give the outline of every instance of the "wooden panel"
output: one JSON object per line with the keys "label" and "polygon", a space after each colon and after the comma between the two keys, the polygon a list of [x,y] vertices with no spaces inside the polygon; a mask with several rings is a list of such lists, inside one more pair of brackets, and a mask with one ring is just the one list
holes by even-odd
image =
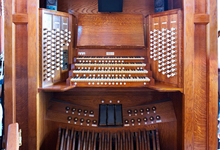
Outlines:
{"label": "wooden panel", "polygon": [[126,107],[130,107],[134,106],[158,101],[162,99],[166,99],[169,97],[167,92],[159,92],[143,88],[131,88],[127,89],[123,88],[76,88],[69,91],[64,92],[60,93],[54,93],[54,97],[55,99],[64,100],[71,103],[79,105],[84,105],[88,107],[92,107],[93,108],[97,106],[101,103],[101,100],[107,100],[105,101],[111,100],[115,102],[118,100],[125,100],[124,106]]}
{"label": "wooden panel", "polygon": [[217,140],[212,140],[216,138],[217,126],[216,127],[218,114],[217,113],[219,108],[218,107],[218,82],[217,84],[218,78],[218,70],[215,68],[218,68],[218,54],[217,42],[218,44],[217,27],[217,1],[213,0],[208,4],[207,13],[210,15],[209,24],[207,24],[207,73],[207,99],[208,97],[207,108],[208,106],[207,114],[208,138],[207,149],[216,149],[216,146],[218,142]]}
{"label": "wooden panel", "polygon": [[[15,109],[16,111],[15,104],[15,81],[14,77],[15,75],[14,71],[15,65],[14,59],[15,60],[14,44],[13,42],[14,38],[12,35],[12,14],[11,7],[12,1],[8,0],[6,4],[5,2],[5,11],[7,11],[7,13],[5,15],[5,24],[5,31],[8,31],[4,33],[5,44],[4,42],[5,50],[5,74],[4,78],[6,84],[7,83],[4,87],[5,93],[5,99],[7,99],[4,104],[4,109],[5,107],[4,113],[6,114],[5,119],[5,124],[3,124],[7,127],[10,124],[15,122]],[[5,134],[6,136],[7,134],[7,128],[4,130]]]}
{"label": "wooden panel", "polygon": [[43,131],[38,128],[37,124],[41,116],[37,116],[37,107],[38,107],[37,103],[39,100],[38,94],[38,90],[37,88],[39,83],[38,74],[39,76],[38,67],[37,63],[38,65],[39,56],[38,51],[39,45],[38,28],[39,19],[38,18],[39,15],[38,10],[39,1],[37,0],[27,0],[28,9],[27,13],[28,13],[28,40],[28,45],[27,58],[28,82],[28,140],[28,149],[37,150],[39,149],[39,145],[37,144],[40,138],[38,135],[37,137],[37,135],[42,133]]}
{"label": "wooden panel", "polygon": [[[15,81],[16,87],[15,85],[16,91],[15,89],[16,97],[16,122],[18,122],[20,129],[21,127],[23,139],[28,139],[28,124],[26,120],[28,119],[28,93],[27,95],[28,87],[28,71],[27,67],[28,67],[27,59],[23,59],[28,57],[27,50],[28,52],[28,45],[27,41],[28,37],[27,16],[27,5],[26,1],[19,1],[17,6],[23,6],[21,7],[15,7],[15,12],[16,12],[13,16],[12,21],[15,25],[15,29],[13,33],[15,37],[14,46],[15,56],[15,63],[16,67],[14,68],[15,70]],[[22,149],[28,149],[28,144],[29,146],[28,140],[24,140],[23,143]]]}
{"label": "wooden panel", "polygon": [[207,101],[206,103],[207,98],[206,95],[207,89],[206,84],[207,86],[207,82],[205,79],[205,81],[202,79],[207,78],[206,71],[207,70],[206,63],[206,30],[205,32],[206,26],[195,25],[195,31],[201,31],[196,33],[195,36],[195,41],[196,39],[194,53],[195,53],[194,62],[194,77],[193,81],[195,86],[194,87],[194,114],[194,130],[193,128],[194,134],[194,144],[195,142],[194,148],[196,149],[200,148],[204,149],[206,148],[207,126],[206,128],[207,122],[207,110],[203,108],[207,108]]}
{"label": "wooden panel", "polygon": [[183,128],[183,110],[182,112],[183,106],[182,108],[183,102],[183,94],[179,92],[175,92],[177,93],[172,93],[174,94],[170,95],[170,97],[173,103],[174,107],[175,114],[177,119],[177,138],[178,136],[177,141],[178,139],[177,143],[177,147],[179,147],[183,148],[184,143],[183,142],[183,138],[182,134]]}
{"label": "wooden panel", "polygon": [[[73,14],[77,16],[80,13],[90,14],[93,13],[98,13],[98,1],[96,0],[76,0],[72,1],[66,0],[61,0],[63,1],[58,1],[58,10],[66,12],[70,11],[75,13]],[[123,3],[123,13],[135,13],[142,14],[145,16],[154,12],[154,4],[152,1],[146,0],[139,0],[138,2],[134,0],[124,0]]]}
{"label": "wooden panel", "polygon": [[145,47],[144,40],[143,19],[143,15],[125,14],[87,14],[85,15],[81,14],[78,18],[78,30],[77,47],[101,46],[108,47],[124,47],[122,46],[131,47]]}
{"label": "wooden panel", "polygon": [[[27,32],[23,32],[26,31],[27,31],[27,25],[18,25],[17,24],[15,33],[16,37],[15,51],[16,59],[15,61],[17,65],[16,66],[16,71],[15,69],[16,77],[15,81],[16,83],[16,94],[20,96],[16,96],[16,123],[17,121],[22,131],[22,135],[24,139],[27,139],[28,139],[28,126],[27,122],[28,116],[28,93],[27,95],[28,87],[28,83],[27,64],[27,59],[23,59],[26,58],[27,58],[27,41],[26,43],[27,37]],[[28,148],[28,142],[29,141],[25,140],[23,142],[23,148],[26,149]]]}
{"label": "wooden panel", "polygon": [[27,4],[28,0],[16,0],[13,2],[17,5],[14,5],[14,8],[13,8],[16,14],[17,13],[27,13],[28,2]]}
{"label": "wooden panel", "polygon": [[194,116],[193,109],[193,103],[194,99],[193,94],[195,89],[192,87],[194,87],[193,80],[193,73],[194,65],[193,67],[194,47],[194,27],[192,15],[194,13],[193,10],[193,6],[190,1],[184,1],[184,5],[183,3],[185,9],[184,14],[184,23],[185,21],[184,28],[184,56],[187,56],[187,59],[184,59],[184,93],[185,95],[183,103],[184,106],[183,111],[184,116],[183,120],[184,128],[183,138],[184,142],[184,148],[182,149],[190,149],[190,150],[194,149],[193,146],[193,127],[194,119],[193,114]]}
{"label": "wooden panel", "polygon": [[208,8],[207,5],[208,7],[207,2],[206,0],[195,0],[195,4],[194,8],[195,10],[195,14],[202,13],[206,13]]}
{"label": "wooden panel", "polygon": [[[9,86],[5,86],[5,99],[8,99],[5,102],[5,120],[5,126],[7,127],[9,123],[18,122],[19,126],[22,130],[22,138],[23,146],[19,149],[36,149],[36,106],[37,82],[36,78],[37,76],[36,72],[37,54],[37,47],[38,49],[36,27],[38,20],[38,12],[37,14],[38,1],[18,0],[20,1],[6,1],[5,4],[6,5],[5,10],[7,12],[5,18],[5,30],[7,31],[4,37],[5,43],[5,57],[7,57],[5,60],[5,83]],[[7,128],[5,131],[7,132]]]}
{"label": "wooden panel", "polygon": [[[215,62],[211,68],[210,64],[210,55],[212,56],[212,60],[216,60],[217,56],[216,53],[217,49],[216,44],[217,37],[216,18],[211,22],[211,20],[207,14],[211,13],[214,17],[216,13],[216,9],[213,9],[214,1],[209,1],[209,5],[206,1],[196,1],[194,6],[191,1],[185,0],[184,5],[185,10],[184,13],[184,23],[185,21],[184,30],[184,56],[188,58],[184,60],[184,90],[185,96],[184,107],[183,111],[185,115],[184,116],[184,149],[216,149],[217,143],[217,139],[213,137],[216,135],[217,121],[215,118],[217,118],[217,78],[217,65]],[[216,37],[213,44],[209,43],[213,37]],[[211,38],[211,29],[215,34]],[[215,79],[216,83],[212,82],[212,84],[209,83]],[[206,138],[211,136],[213,139],[211,142],[211,138]],[[212,68],[216,68],[214,73]],[[213,118],[213,120],[209,120],[209,117]],[[210,46],[213,48],[210,52]],[[209,87],[212,85],[213,89]],[[209,25],[207,24],[212,23]]]}
{"label": "wooden panel", "polygon": [[[36,150],[41,150],[45,149],[46,150],[50,146],[44,147],[45,144],[49,145],[49,143],[45,143],[48,139],[49,138],[56,141],[58,136],[53,135],[55,136],[50,137],[48,137],[48,131],[51,131],[51,129],[47,129],[48,124],[47,126],[45,119],[44,121],[44,117],[46,114],[47,109],[48,105],[48,102],[51,98],[52,93],[48,93],[40,92],[37,98],[40,99],[37,102],[36,113],[38,114],[35,114],[37,119],[37,130],[32,130],[32,140],[29,142],[35,144],[34,142],[36,142]],[[53,146],[55,146],[54,144],[51,148],[51,150],[53,150]],[[57,138],[53,138],[55,137],[56,137]]]}

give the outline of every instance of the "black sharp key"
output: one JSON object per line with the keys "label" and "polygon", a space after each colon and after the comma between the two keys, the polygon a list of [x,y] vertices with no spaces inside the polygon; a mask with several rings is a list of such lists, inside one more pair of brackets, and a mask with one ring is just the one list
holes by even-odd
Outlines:
{"label": "black sharp key", "polygon": [[107,125],[110,126],[116,125],[115,124],[115,109],[113,104],[109,104],[107,108]]}
{"label": "black sharp key", "polygon": [[107,117],[106,119],[107,115],[107,105],[105,104],[100,104],[99,107],[99,126],[106,126],[106,125]]}
{"label": "black sharp key", "polygon": [[115,107],[115,124],[118,126],[122,126],[123,125],[122,112],[122,105],[120,104],[116,104]]}

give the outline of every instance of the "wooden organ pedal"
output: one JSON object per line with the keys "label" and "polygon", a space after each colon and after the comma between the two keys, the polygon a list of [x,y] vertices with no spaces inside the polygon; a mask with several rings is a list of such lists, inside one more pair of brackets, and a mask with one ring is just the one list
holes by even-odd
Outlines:
{"label": "wooden organ pedal", "polygon": [[143,129],[136,132],[126,131],[114,133],[108,132],[99,132],[99,133],[91,131],[87,131],[85,130],[79,131],[72,129],[65,128],[60,128],[59,130],[58,141],[56,149],[58,150],[65,149],[69,149],[69,150],[73,149],[82,150],[80,149],[87,150],[160,150],[158,132],[157,130],[147,130]]}
{"label": "wooden organ pedal", "polygon": [[65,147],[72,147],[80,149],[84,148],[91,149],[123,149],[140,150],[151,149],[156,150],[160,149],[159,138],[159,134],[157,130],[157,125],[163,123],[175,121],[176,119],[175,115],[171,101],[163,101],[159,103],[138,106],[132,107],[127,107],[123,108],[123,104],[119,102],[115,103],[110,102],[110,103],[105,102],[101,104],[96,108],[92,108],[83,106],[76,105],[69,103],[63,103],[59,100],[52,100],[48,109],[48,110],[46,119],[52,121],[63,123],[65,123],[73,127],[75,129],[67,128],[60,128],[59,131],[57,145],[57,149],[63,149]]}

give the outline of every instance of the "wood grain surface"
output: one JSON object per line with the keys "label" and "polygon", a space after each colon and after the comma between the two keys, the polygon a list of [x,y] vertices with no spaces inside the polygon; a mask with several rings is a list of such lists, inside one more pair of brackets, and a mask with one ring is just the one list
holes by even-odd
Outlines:
{"label": "wood grain surface", "polygon": [[[23,145],[21,149],[52,149],[56,146],[49,143],[56,143],[57,131],[57,127],[66,126],[66,124],[47,121],[43,118],[49,102],[47,101],[53,96],[57,98],[62,98],[69,102],[73,102],[83,104],[87,102],[90,104],[94,102],[98,103],[97,99],[101,99],[103,96],[108,99],[114,99],[116,94],[118,98],[135,100],[140,105],[146,102],[156,101],[161,98],[170,97],[174,103],[177,122],[165,124],[161,124],[158,128],[162,131],[161,141],[167,149],[182,149],[191,150],[195,149],[208,150],[212,150],[216,149],[217,143],[217,100],[217,33],[216,0],[212,0],[208,1],[204,0],[185,0],[171,1],[174,8],[180,7],[183,11],[183,65],[181,66],[183,69],[183,93],[179,95],[172,92],[159,93],[141,89],[130,89],[132,92],[126,89],[74,89],[67,92],[53,93],[51,92],[38,94],[39,75],[38,64],[39,66],[38,49],[39,43],[38,34],[39,0],[7,0],[5,3],[5,32],[4,38],[5,54],[5,105],[5,126],[17,121],[22,131]],[[67,0],[59,1],[59,5],[58,9],[65,12],[72,11],[77,18],[79,13],[89,14],[97,14],[97,1],[93,0],[79,0],[73,1]],[[143,14],[144,16],[154,13],[153,4],[153,0],[146,1],[142,0],[138,2],[134,0],[124,0],[123,13]],[[133,105],[133,101],[128,101],[127,106]],[[91,103],[87,100],[91,98]],[[168,133],[173,131],[173,135]],[[7,133],[7,127],[4,132]],[[173,142],[174,139],[179,142]]]}
{"label": "wood grain surface", "polygon": [[[91,1],[83,0],[77,0],[73,2],[72,1],[64,0],[62,1],[58,1],[58,10],[66,12],[70,11],[74,13],[74,15],[78,16],[78,14],[90,14],[99,13],[98,10],[98,1],[96,0],[89,0]],[[152,14],[154,11],[154,5],[153,0],[148,1],[142,0],[139,1],[138,3],[134,0],[124,0],[123,3],[123,13],[136,13],[145,15]]]}
{"label": "wood grain surface", "polygon": [[118,47],[125,46],[129,47],[130,46],[134,47],[136,46],[141,47],[145,47],[144,38],[144,31],[143,16],[140,14],[120,14],[116,13],[118,14],[80,14],[78,17],[78,26],[77,47],[95,46],[97,47],[102,46],[106,46],[111,47],[109,46]]}

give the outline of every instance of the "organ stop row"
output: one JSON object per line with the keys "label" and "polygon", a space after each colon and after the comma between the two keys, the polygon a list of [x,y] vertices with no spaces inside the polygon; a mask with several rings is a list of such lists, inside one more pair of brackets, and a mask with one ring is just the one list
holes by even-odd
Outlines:
{"label": "organ stop row", "polygon": [[170,145],[165,141],[174,139],[180,141],[177,130],[179,122],[176,118],[176,110],[175,105],[179,106],[174,97],[165,92],[160,93],[153,91],[157,86],[162,84],[176,88],[181,88],[182,84],[182,71],[180,67],[182,63],[181,30],[181,10],[173,10],[166,12],[144,16],[140,14],[121,14],[115,13],[85,14],[80,14],[76,16],[61,12],[41,9],[40,14],[41,64],[40,70],[41,74],[41,85],[40,90],[45,91],[56,92],[51,97],[46,108],[45,119],[48,124],[52,123],[55,130],[53,134],[57,137],[56,140],[49,140],[57,142],[56,149],[107,149],[112,150],[123,149],[140,150],[142,149],[157,150],[166,148],[171,149],[176,149],[181,146],[175,143]]}

